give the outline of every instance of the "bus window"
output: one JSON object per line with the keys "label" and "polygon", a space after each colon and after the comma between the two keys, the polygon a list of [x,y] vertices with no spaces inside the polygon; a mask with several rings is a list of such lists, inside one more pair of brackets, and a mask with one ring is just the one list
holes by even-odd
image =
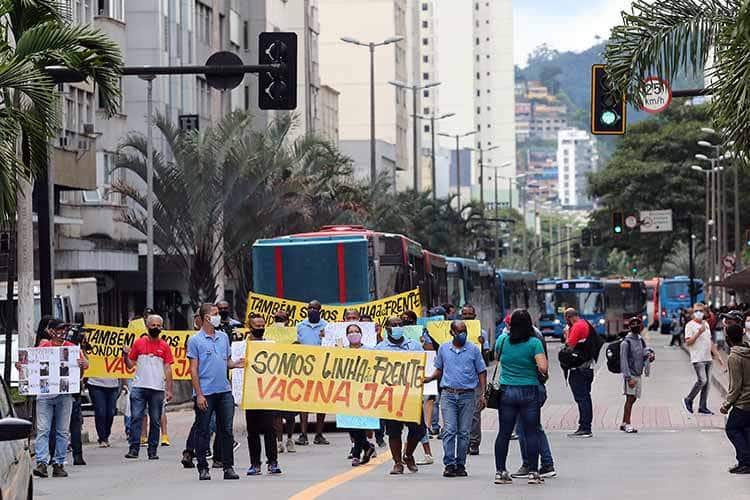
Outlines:
{"label": "bus window", "polygon": [[448,275],[448,296],[450,301],[457,306],[465,303],[464,280],[456,275]]}

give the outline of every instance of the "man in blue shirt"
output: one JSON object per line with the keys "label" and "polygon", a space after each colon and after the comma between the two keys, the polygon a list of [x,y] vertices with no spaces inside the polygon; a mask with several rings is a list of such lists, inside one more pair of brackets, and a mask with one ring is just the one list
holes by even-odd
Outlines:
{"label": "man in blue shirt", "polygon": [[[480,350],[475,344],[467,341],[468,332],[465,323],[459,319],[451,323],[452,342],[443,344],[439,348],[435,361],[435,372],[430,376],[425,378],[425,384],[440,378],[441,394],[441,407],[444,423],[443,439],[445,472],[443,477],[464,477],[468,475],[465,467],[475,403],[475,392],[478,386],[483,394],[486,386],[486,366]],[[483,399],[481,405],[485,404]]]}
{"label": "man in blue shirt", "polygon": [[[483,404],[484,400],[484,393],[479,391],[479,386],[478,384],[475,393],[475,405],[472,419],[472,423],[469,442],[469,455],[479,455],[479,449],[481,442],[482,435],[481,428],[481,413],[484,408]],[[486,331],[482,329],[480,331],[479,343],[482,347],[481,350],[483,359],[487,360],[492,353]],[[476,309],[472,304],[465,304],[462,309],[461,314],[461,318],[465,321],[478,319]]]}
{"label": "man in blue shirt", "polygon": [[[305,345],[320,346],[327,322],[321,318],[321,314],[322,304],[317,300],[313,300],[308,304],[307,311],[307,318],[297,325],[297,339],[300,344]],[[325,413],[318,413],[316,416],[316,434],[313,440],[314,444],[323,445],[331,444],[322,434],[325,421]],[[301,432],[295,444],[306,447],[309,443],[307,435],[308,421],[308,413],[300,412],[300,426]]]}
{"label": "man in blue shirt", "polygon": [[[418,470],[413,454],[420,441],[427,431],[424,423],[406,422],[391,420],[385,420],[386,431],[388,435],[390,448],[394,462],[394,466],[390,474],[395,475],[403,474],[405,465],[412,472],[417,472]],[[403,352],[408,351],[423,351],[421,344],[413,339],[404,337],[401,319],[397,316],[390,317],[385,325],[386,338],[375,346],[375,350]],[[404,426],[408,429],[406,446],[402,453],[402,434]]]}
{"label": "man in blue shirt", "polygon": [[208,451],[210,438],[210,423],[212,414],[216,413],[217,439],[221,439],[221,449],[224,479],[229,480],[239,479],[233,468],[233,428],[234,402],[228,377],[228,369],[237,368],[244,368],[245,360],[241,359],[235,362],[231,359],[231,347],[229,337],[217,329],[221,321],[217,305],[207,303],[200,306],[199,313],[203,327],[193,336],[189,338],[187,345],[187,357],[190,363],[191,380],[195,397],[195,407],[197,430],[196,451],[198,462],[199,480],[211,480],[206,455]]}

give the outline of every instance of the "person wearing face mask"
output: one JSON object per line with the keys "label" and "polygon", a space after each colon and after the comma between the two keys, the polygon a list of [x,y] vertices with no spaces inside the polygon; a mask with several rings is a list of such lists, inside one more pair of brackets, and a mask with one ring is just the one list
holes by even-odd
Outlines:
{"label": "person wearing face mask", "polygon": [[[385,420],[385,426],[389,439],[389,445],[395,465],[389,474],[396,475],[403,474],[405,465],[412,472],[417,472],[418,468],[413,454],[426,432],[424,423],[405,422],[393,420]],[[404,334],[400,317],[394,316],[387,320],[385,328],[386,338],[374,348],[378,350],[402,352],[407,351],[423,351],[421,344],[413,339],[404,337]],[[405,425],[408,431],[405,449],[403,449],[402,434]]]}
{"label": "person wearing face mask", "polygon": [[[351,465],[354,467],[367,464],[375,454],[375,446],[367,440],[367,431],[363,429],[350,429],[349,433],[353,446],[351,453],[352,459]],[[346,334],[350,349],[368,349],[362,343],[362,329],[356,324],[347,325]]]}
{"label": "person wearing face mask", "polygon": [[[282,473],[278,463],[278,452],[276,444],[274,424],[275,412],[271,410],[255,409],[245,409],[245,416],[248,447],[250,459],[250,466],[247,470],[246,475],[255,476],[262,474],[261,449],[261,434],[263,438],[263,444],[265,448],[267,471],[269,475],[276,475]],[[251,314],[248,325],[250,334],[248,338],[248,342],[264,341],[265,321],[263,317],[257,314]]]}
{"label": "person wearing face mask", "polygon": [[244,368],[245,364],[244,358],[235,361],[231,357],[231,345],[228,336],[217,329],[221,320],[216,305],[206,302],[200,306],[199,313],[202,323],[201,330],[188,339],[187,355],[190,365],[191,382],[194,394],[194,407],[198,428],[196,446],[197,465],[200,481],[211,479],[206,456],[208,452],[210,440],[210,424],[212,416],[216,415],[217,438],[220,438],[221,460],[225,480],[236,480],[240,478],[233,469],[234,462],[233,433],[234,401],[228,376],[228,369]]}
{"label": "person wearing face mask", "polygon": [[218,311],[221,319],[219,327],[217,329],[227,334],[231,339],[240,341],[245,339],[241,334],[235,332],[236,329],[242,326],[241,322],[232,317],[231,307],[228,301],[224,300],[217,302]]}
{"label": "person wearing face mask", "polygon": [[[276,433],[277,445],[278,453],[288,452],[292,453],[296,452],[295,447],[295,443],[293,437],[296,413],[287,411],[280,411],[276,414],[274,425]],[[289,313],[284,309],[279,309],[274,314],[274,327],[285,327],[289,326]],[[287,437],[285,444],[284,440],[284,436],[285,432]]]}
{"label": "person wearing face mask", "polygon": [[[484,395],[486,384],[486,366],[480,349],[472,342],[467,342],[468,330],[463,320],[453,320],[450,329],[452,341],[441,345],[435,360],[435,373],[425,378],[425,384],[438,379],[442,388],[440,407],[444,422],[443,435],[444,459],[444,477],[464,477],[468,475],[465,467],[474,410],[477,386]],[[480,407],[484,405],[483,397]]]}
{"label": "person wearing face mask", "polygon": [[724,364],[711,337],[711,328],[706,319],[706,306],[700,302],[693,306],[693,319],[685,326],[685,341],[697,379],[688,396],[684,398],[683,402],[686,409],[689,413],[693,413],[693,403],[696,396],[700,393],[700,400],[698,413],[709,415],[714,414],[707,406],[712,360],[712,356],[716,356],[722,368]]}
{"label": "person wearing face mask", "polygon": [[[307,311],[307,318],[297,325],[297,339],[300,344],[305,345],[320,346],[327,324],[321,317],[322,304],[317,300],[313,300],[308,304]],[[317,445],[330,445],[329,441],[323,436],[323,430],[325,422],[325,413],[318,413],[316,416],[316,432],[313,443]],[[300,412],[300,434],[298,438],[295,442],[296,445],[305,446],[309,444],[307,433],[308,429],[308,413]]]}
{"label": "person wearing face mask", "polygon": [[738,463],[729,469],[730,474],[750,474],[750,347],[746,342],[743,330],[738,324],[727,327],[727,342],[730,348],[730,354],[728,360],[729,388],[720,410],[722,414],[729,415],[726,421],[725,430],[727,436],[734,447]]}
{"label": "person wearing face mask", "polygon": [[132,348],[123,348],[124,362],[129,369],[136,369],[130,394],[131,414],[131,436],[129,450],[124,458],[137,459],[139,455],[141,428],[147,409],[150,425],[148,436],[148,459],[153,460],[158,459],[157,451],[160,435],[162,414],[164,402],[172,399],[173,383],[171,367],[174,361],[170,346],[160,337],[164,320],[160,316],[153,314],[146,319],[147,334],[134,342]]}
{"label": "person wearing face mask", "polygon": [[415,312],[410,310],[406,310],[401,315],[401,321],[403,326],[412,326],[417,324],[417,316]]}
{"label": "person wearing face mask", "polygon": [[[625,399],[622,424],[619,429],[626,433],[635,433],[639,432],[631,424],[632,409],[637,399],[641,398],[642,388],[642,378],[647,363],[653,362],[655,358],[653,349],[649,348],[641,335],[643,324],[640,317],[632,317],[629,322],[629,332],[620,344],[620,368],[624,378],[624,393]],[[645,372],[648,376],[648,368]]]}

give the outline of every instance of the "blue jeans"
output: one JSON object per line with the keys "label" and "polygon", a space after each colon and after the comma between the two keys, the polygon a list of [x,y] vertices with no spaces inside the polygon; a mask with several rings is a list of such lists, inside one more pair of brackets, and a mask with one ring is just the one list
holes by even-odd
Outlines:
{"label": "blue jeans", "polygon": [[140,440],[143,418],[146,414],[146,407],[148,406],[149,425],[148,442],[148,447],[147,449],[149,456],[155,455],[159,444],[160,434],[160,420],[162,415],[165,392],[158,390],[136,387],[132,387],[130,393],[131,413],[130,446],[130,453],[137,455],[140,449]]}
{"label": "blue jeans", "polygon": [[[61,394],[50,397],[38,397],[36,403],[37,425],[37,433],[35,443],[36,463],[50,464],[50,456],[49,441],[51,431],[55,436],[55,451],[51,463],[63,465],[65,461],[69,440],[69,428],[72,410],[73,398],[72,394]],[[54,429],[51,428],[54,417]]]}
{"label": "blue jeans", "polygon": [[[541,467],[554,467],[554,463],[550,448],[548,439],[540,421],[538,429],[539,442],[540,460]],[[516,424],[516,432],[519,438],[519,442],[521,454],[524,466],[528,467],[529,462],[526,456],[526,452],[525,448],[526,444],[526,437],[523,426],[518,421]],[[547,397],[546,389],[543,385],[539,385],[539,402],[540,410],[546,401]]]}
{"label": "blue jeans", "polygon": [[231,391],[222,393],[216,393],[205,396],[208,406],[205,411],[197,408],[197,402],[194,406],[197,426],[196,445],[197,465],[198,469],[208,469],[208,463],[206,457],[209,447],[211,430],[210,429],[211,415],[216,414],[216,439],[220,440],[221,462],[225,469],[234,466],[234,459],[233,444],[234,440],[233,431],[234,401]]}
{"label": "blue jeans", "polygon": [[529,470],[534,472],[538,471],[539,453],[539,436],[537,431],[540,423],[539,385],[530,385],[528,386],[502,386],[502,393],[499,412],[499,430],[495,444],[495,454],[496,472],[507,471],[506,462],[511,434],[518,420],[526,435],[526,451]]}
{"label": "blue jeans", "polygon": [[94,409],[95,425],[99,444],[100,443],[109,441],[114,418],[116,414],[116,404],[120,391],[119,387],[102,387],[89,384],[88,387],[89,393]]}
{"label": "blue jeans", "polygon": [[593,410],[591,395],[591,388],[594,376],[593,370],[589,368],[579,368],[571,370],[568,379],[574,399],[578,406],[579,412],[579,424],[577,430],[589,432],[592,430]]}
{"label": "blue jeans", "polygon": [[450,392],[443,388],[440,402],[443,419],[443,443],[444,453],[443,462],[446,467],[451,466],[465,467],[466,457],[469,445],[469,441],[475,404],[475,390],[460,393]]}

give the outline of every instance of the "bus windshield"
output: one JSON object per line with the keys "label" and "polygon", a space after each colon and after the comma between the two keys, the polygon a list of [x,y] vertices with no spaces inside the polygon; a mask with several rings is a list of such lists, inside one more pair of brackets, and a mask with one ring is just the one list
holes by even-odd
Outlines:
{"label": "bus windshield", "polygon": [[641,312],[644,306],[644,296],[641,289],[637,287],[626,289],[623,290],[623,310],[627,313],[637,313]]}
{"label": "bus windshield", "polygon": [[582,315],[590,315],[601,314],[604,312],[603,301],[603,293],[600,291],[582,291],[558,290],[556,293],[556,304],[558,308],[558,312],[562,312],[569,307],[573,307]]}
{"label": "bus windshield", "polygon": [[457,306],[465,304],[464,282],[463,278],[456,275],[449,275],[447,280],[448,288],[448,295],[451,302]]}
{"label": "bus windshield", "polygon": [[538,295],[540,309],[543,315],[555,315],[555,297],[553,291],[546,291],[542,292],[540,291]]}
{"label": "bus windshield", "polygon": [[688,282],[673,282],[669,283],[663,283],[662,288],[661,297],[671,300],[689,300],[690,295]]}

